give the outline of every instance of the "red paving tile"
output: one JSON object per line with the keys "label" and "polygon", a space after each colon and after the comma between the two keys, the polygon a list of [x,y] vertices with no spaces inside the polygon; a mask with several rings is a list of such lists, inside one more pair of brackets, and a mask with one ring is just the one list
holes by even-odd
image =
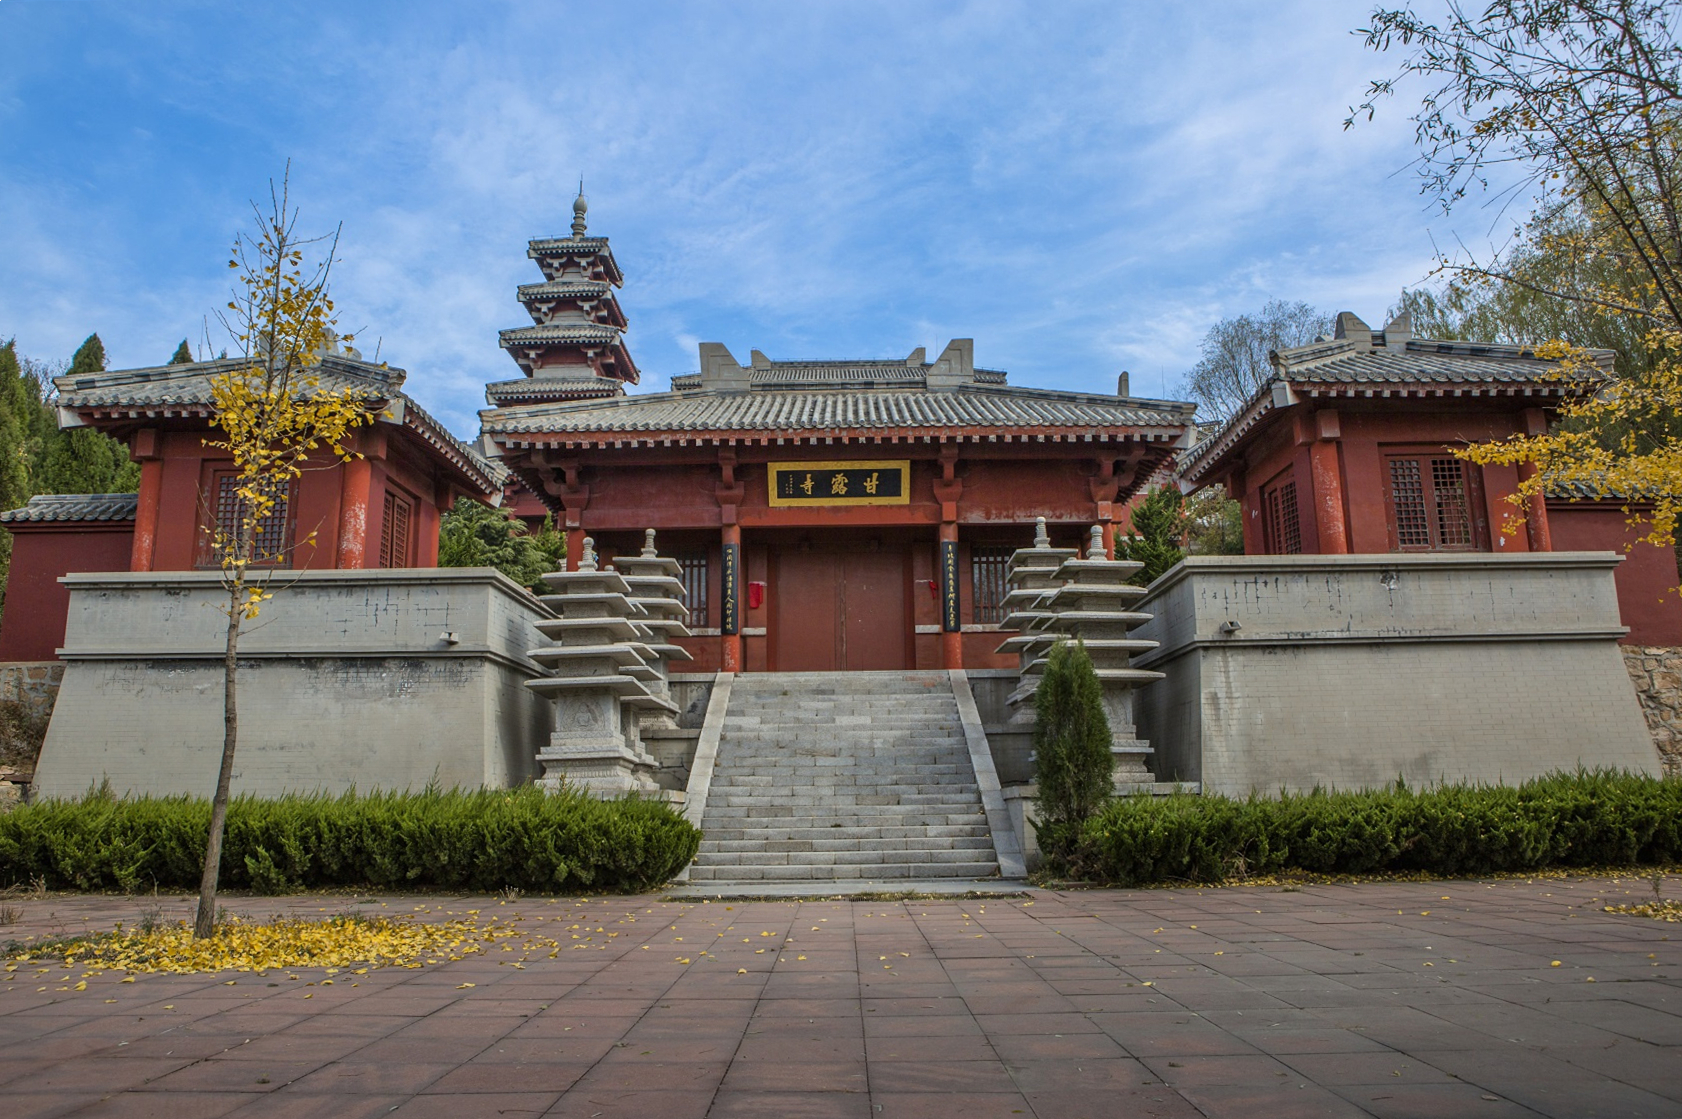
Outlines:
{"label": "red paving tile", "polygon": [[[844,1116],[1225,1117],[1682,1115],[1682,944],[1665,925],[1600,912],[1606,901],[1651,894],[1647,880],[1551,879],[1208,890],[1037,892],[1032,899],[697,903],[636,899],[383,898],[371,908],[429,918],[481,910],[559,939],[620,933],[604,946],[532,954],[517,971],[503,952],[420,969],[383,969],[323,988],[317,969],[234,976],[91,977],[83,993],[66,970],[24,966],[0,982],[0,1091],[5,1119],[69,1115],[371,1119],[374,1115],[545,1115],[568,1119]],[[26,901],[20,937],[133,920],[151,900],[66,895]],[[304,896],[248,902],[255,914],[331,915],[355,902]],[[164,900],[185,916],[190,899]]]}

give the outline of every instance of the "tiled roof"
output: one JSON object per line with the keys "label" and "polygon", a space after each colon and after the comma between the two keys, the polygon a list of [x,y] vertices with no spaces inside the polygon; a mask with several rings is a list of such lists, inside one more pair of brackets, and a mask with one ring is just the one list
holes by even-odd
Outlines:
{"label": "tiled roof", "polygon": [[1509,384],[1534,383],[1554,377],[1558,363],[1536,357],[1532,348],[1408,339],[1403,350],[1361,345],[1356,341],[1341,339],[1278,351],[1275,356],[1276,376],[1293,383],[1358,385]]}
{"label": "tiled roof", "polygon": [[1350,338],[1335,338],[1274,352],[1270,356],[1274,372],[1231,419],[1180,457],[1181,475],[1197,484],[1210,468],[1238,447],[1269,413],[1304,399],[1410,396],[1436,398],[1527,397],[1558,400],[1581,393],[1612,371],[1611,351],[1589,350],[1600,372],[1561,374],[1558,363],[1537,357],[1532,347],[1397,337],[1388,346],[1383,330]]}
{"label": "tiled roof", "polygon": [[722,393],[707,390],[663,393],[482,411],[482,428],[490,435],[552,434],[558,437],[644,432],[835,432],[895,429],[997,428],[1015,433],[1037,429],[1079,429],[1089,432],[1122,429],[1163,429],[1165,437],[1176,437],[1190,419],[1192,405],[1172,402],[1146,402],[1106,396],[998,386],[968,385],[946,392],[878,390],[810,391],[795,389]]}
{"label": "tiled roof", "polygon": [[[805,386],[862,387],[887,386],[920,386],[924,384],[930,364],[909,365],[905,362],[835,361],[831,362],[774,362],[769,367],[757,366],[750,369],[750,382],[753,387]],[[703,382],[698,373],[672,377],[672,388],[679,392],[702,388]],[[1006,374],[999,371],[976,369],[975,380],[978,384],[1005,384]]]}
{"label": "tiled roof", "polygon": [[552,324],[506,329],[499,332],[500,343],[505,348],[517,345],[540,345],[552,343],[583,343],[610,344],[619,340],[621,336],[620,329],[609,325],[590,323],[569,323],[565,324]]}
{"label": "tiled roof", "polygon": [[528,255],[534,258],[543,255],[579,254],[593,254],[608,251],[609,239],[605,237],[568,237],[566,238],[540,238],[529,240]]}
{"label": "tiled roof", "polygon": [[[213,406],[211,379],[248,367],[248,361],[230,358],[196,363],[55,377],[59,408],[107,419],[209,416]],[[352,390],[374,405],[390,405],[395,421],[435,448],[487,494],[499,490],[505,470],[482,457],[458,439],[400,389],[406,379],[405,370],[365,362],[342,355],[326,355],[315,368],[321,390]]]}
{"label": "tiled roof", "polygon": [[1546,496],[1551,499],[1571,501],[1595,501],[1649,503],[1657,499],[1658,491],[1636,491],[1620,490],[1603,492],[1597,487],[1585,481],[1554,481],[1547,485]]}
{"label": "tiled roof", "polygon": [[[74,409],[182,407],[188,409],[208,407],[212,403],[211,382],[214,377],[249,367],[245,359],[229,358],[205,362],[73,375],[67,374],[54,378],[60,406]],[[316,368],[321,389],[335,391],[349,389],[375,399],[387,399],[397,394],[407,377],[404,369],[381,366],[338,355],[324,357]]]}
{"label": "tiled roof", "polygon": [[40,495],[30,498],[26,507],[0,512],[0,523],[45,522],[130,521],[135,520],[138,496],[132,493],[108,493],[104,494],[62,494]]}
{"label": "tiled roof", "polygon": [[565,280],[519,285],[517,290],[520,300],[547,299],[599,299],[611,296],[613,286],[604,281],[584,280]]}
{"label": "tiled roof", "polygon": [[486,398],[488,403],[497,406],[561,399],[593,398],[624,395],[623,383],[613,379],[593,375],[588,377],[529,377],[486,384]]}

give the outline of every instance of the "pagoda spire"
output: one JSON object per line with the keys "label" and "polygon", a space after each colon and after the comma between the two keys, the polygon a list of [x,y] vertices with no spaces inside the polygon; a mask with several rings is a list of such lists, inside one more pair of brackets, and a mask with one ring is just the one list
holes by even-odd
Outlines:
{"label": "pagoda spire", "polygon": [[533,320],[531,326],[500,331],[500,343],[522,371],[523,378],[487,385],[487,401],[497,407],[550,403],[576,399],[623,395],[625,383],[637,384],[640,375],[623,341],[627,322],[614,293],[624,282],[606,237],[587,235],[587,206],[582,179],[572,209],[571,237],[530,240],[527,254],[542,270],[544,282],[520,285],[517,296]]}

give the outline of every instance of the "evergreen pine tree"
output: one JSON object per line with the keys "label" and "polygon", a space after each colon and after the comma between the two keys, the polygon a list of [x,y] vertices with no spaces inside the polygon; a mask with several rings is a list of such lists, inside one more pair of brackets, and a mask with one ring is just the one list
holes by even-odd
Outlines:
{"label": "evergreen pine tree", "polygon": [[[126,447],[92,428],[71,428],[66,430],[53,430],[44,439],[35,491],[41,493],[82,493],[137,492],[139,484],[140,467],[129,460]],[[98,334],[92,334],[76,352],[65,376],[99,372],[105,368],[105,350]]]}
{"label": "evergreen pine tree", "polygon": [[1036,831],[1042,850],[1055,865],[1064,865],[1078,838],[1080,825],[1097,811],[1111,795],[1114,760],[1111,751],[1111,731],[1102,703],[1101,685],[1083,644],[1064,641],[1053,648],[1035,695],[1036,722],[1033,735],[1039,796]]}
{"label": "evergreen pine tree", "polygon": [[1184,506],[1184,498],[1176,486],[1165,486],[1149,492],[1144,500],[1132,509],[1128,534],[1116,547],[1117,557],[1143,563],[1144,567],[1131,580],[1139,585],[1147,585],[1185,557],[1184,544],[1190,525]]}
{"label": "evergreen pine tree", "polygon": [[494,567],[521,585],[540,593],[544,589],[539,583],[541,576],[564,567],[565,536],[555,529],[552,518],[547,518],[536,535],[529,533],[525,525],[502,509],[493,508],[467,498],[462,498],[441,519],[438,563],[440,567]]}
{"label": "evergreen pine tree", "polygon": [[176,349],[170,360],[169,364],[174,365],[192,363],[196,360],[186,339],[183,339]]}
{"label": "evergreen pine tree", "polygon": [[[18,405],[38,410],[39,403],[32,393],[27,392],[23,383],[28,376],[23,369],[16,352],[15,339],[0,345],[0,511],[23,506],[30,495],[30,441],[34,417],[31,412],[19,413]],[[0,611],[3,611],[5,590],[13,548],[11,532],[0,531]]]}

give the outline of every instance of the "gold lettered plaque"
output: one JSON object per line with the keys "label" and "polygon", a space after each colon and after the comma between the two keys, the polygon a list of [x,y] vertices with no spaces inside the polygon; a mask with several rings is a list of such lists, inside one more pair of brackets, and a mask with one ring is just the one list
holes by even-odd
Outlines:
{"label": "gold lettered plaque", "polygon": [[770,463],[768,472],[769,504],[774,507],[861,505],[904,505],[909,503],[910,460],[892,461],[861,461]]}

